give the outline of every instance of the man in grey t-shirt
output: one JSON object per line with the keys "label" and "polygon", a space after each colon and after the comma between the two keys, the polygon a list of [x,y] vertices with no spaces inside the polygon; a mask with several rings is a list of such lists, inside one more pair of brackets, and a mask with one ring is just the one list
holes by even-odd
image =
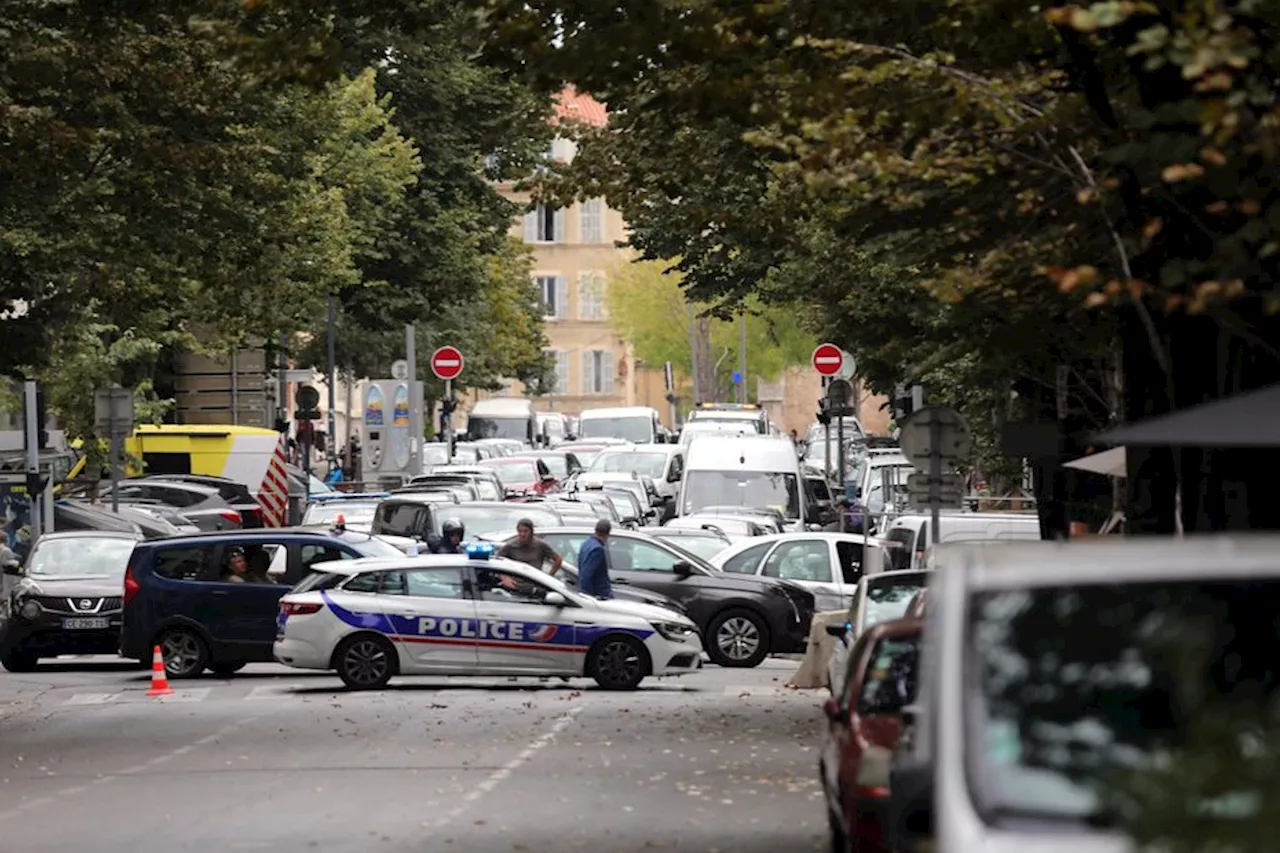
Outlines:
{"label": "man in grey t-shirt", "polygon": [[534,536],[534,525],[531,519],[524,518],[517,523],[517,539],[504,545],[496,552],[498,557],[513,559],[542,570],[547,563],[551,564],[548,574],[555,576],[564,560],[552,546]]}

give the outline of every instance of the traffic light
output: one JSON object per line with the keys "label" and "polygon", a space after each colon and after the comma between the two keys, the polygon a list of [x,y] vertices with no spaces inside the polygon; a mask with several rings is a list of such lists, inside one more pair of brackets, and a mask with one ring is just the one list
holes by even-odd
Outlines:
{"label": "traffic light", "polygon": [[[49,436],[46,424],[47,416],[43,386],[38,386],[36,393],[36,419],[38,434],[38,449],[42,450],[48,448]],[[29,439],[26,431],[27,415],[27,397],[23,393],[23,444],[24,450],[29,450]]]}
{"label": "traffic light", "polygon": [[450,398],[448,399],[444,399],[441,404],[441,413],[446,416],[451,416],[456,410],[458,403],[456,399]]}
{"label": "traffic light", "polygon": [[818,423],[824,426],[830,425],[831,417],[829,413],[827,399],[825,396],[819,399],[819,408],[815,416]]}

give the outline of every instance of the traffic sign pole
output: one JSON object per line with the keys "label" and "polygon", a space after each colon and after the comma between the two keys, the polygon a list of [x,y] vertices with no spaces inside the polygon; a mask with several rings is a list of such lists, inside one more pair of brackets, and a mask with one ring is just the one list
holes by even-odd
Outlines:
{"label": "traffic sign pole", "polygon": [[465,366],[465,360],[460,350],[455,347],[446,345],[439,348],[433,353],[430,362],[434,374],[444,382],[446,407],[442,422],[445,442],[447,446],[448,462],[452,464],[454,450],[455,434],[452,422],[453,396],[453,380],[459,376]]}
{"label": "traffic sign pole", "polygon": [[940,419],[932,418],[929,425],[931,450],[930,455],[930,473],[929,496],[931,519],[931,542],[936,546],[939,541],[940,531],[942,455],[941,456],[942,434],[942,427]]}

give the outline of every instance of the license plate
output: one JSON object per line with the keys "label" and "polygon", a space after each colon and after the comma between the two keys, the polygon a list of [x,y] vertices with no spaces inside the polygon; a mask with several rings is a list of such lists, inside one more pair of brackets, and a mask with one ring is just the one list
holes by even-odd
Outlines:
{"label": "license plate", "polygon": [[62,628],[68,630],[106,629],[110,627],[110,620],[107,618],[64,618],[62,621]]}

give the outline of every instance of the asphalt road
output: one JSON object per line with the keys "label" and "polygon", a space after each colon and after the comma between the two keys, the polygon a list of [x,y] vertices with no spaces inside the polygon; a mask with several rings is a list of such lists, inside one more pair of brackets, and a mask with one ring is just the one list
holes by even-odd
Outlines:
{"label": "asphalt road", "polygon": [[756,670],[707,669],[689,678],[648,682],[630,695],[598,691],[590,681],[400,679],[381,693],[346,693],[334,676],[306,674],[271,665],[251,666],[232,679],[173,683],[178,694],[162,700],[146,698],[149,674],[108,662],[62,659],[29,676],[0,673],[0,850],[27,853],[130,853],[255,850],[354,853],[533,851],[685,851],[757,853],[826,849],[824,810],[815,770],[822,728],[821,695],[784,687],[796,663],[772,659]]}

